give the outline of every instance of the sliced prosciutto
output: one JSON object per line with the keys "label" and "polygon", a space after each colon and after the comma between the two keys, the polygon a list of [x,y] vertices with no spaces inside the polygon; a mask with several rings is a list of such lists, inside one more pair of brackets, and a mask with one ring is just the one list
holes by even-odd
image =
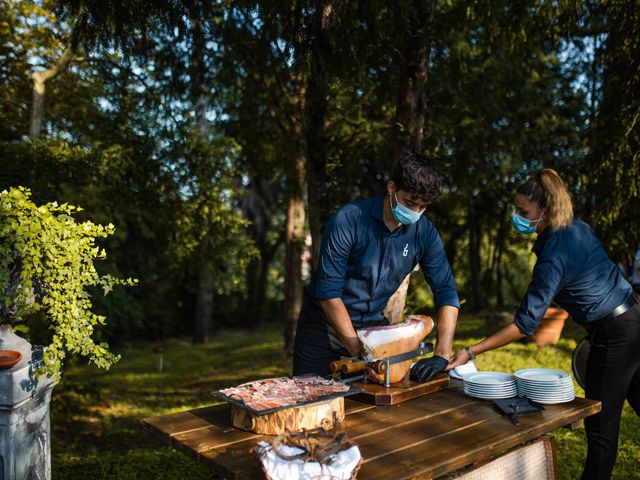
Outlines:
{"label": "sliced prosciutto", "polygon": [[[357,330],[358,337],[363,346],[363,359],[368,360],[373,360],[409,352],[418,348],[420,342],[434,329],[434,322],[432,318],[424,315],[411,315],[401,323],[385,326],[365,328]],[[403,379],[409,371],[411,364],[411,360],[402,362],[391,365],[390,372],[390,382],[395,383]],[[366,374],[370,380],[379,383],[384,383],[384,375],[378,374],[368,369]]]}
{"label": "sliced prosciutto", "polygon": [[318,400],[336,393],[343,393],[348,391],[350,387],[340,382],[318,376],[304,375],[305,376],[283,377],[260,380],[234,387],[218,391],[232,399],[241,401],[250,408],[258,412],[266,410],[288,406],[293,406]]}

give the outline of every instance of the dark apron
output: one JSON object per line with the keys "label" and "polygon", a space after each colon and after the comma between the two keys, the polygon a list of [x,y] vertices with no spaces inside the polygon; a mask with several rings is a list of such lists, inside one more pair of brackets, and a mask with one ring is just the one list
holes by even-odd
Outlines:
{"label": "dark apron", "polygon": [[[297,324],[293,362],[293,375],[314,374],[326,376],[330,374],[329,365],[332,361],[351,356],[326,318],[320,306],[309,294],[305,287],[303,302]],[[385,325],[389,324],[388,319],[384,318],[378,321],[368,322],[364,324],[354,324],[354,328],[358,328]]]}

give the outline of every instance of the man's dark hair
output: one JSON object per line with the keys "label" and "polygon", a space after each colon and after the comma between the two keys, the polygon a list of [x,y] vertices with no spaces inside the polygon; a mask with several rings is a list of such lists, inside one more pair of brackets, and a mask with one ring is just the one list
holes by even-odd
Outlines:
{"label": "man's dark hair", "polygon": [[397,162],[393,170],[390,180],[394,181],[398,190],[404,190],[424,201],[431,202],[436,201],[442,194],[442,180],[433,162],[426,156],[420,154],[410,153],[406,153]]}

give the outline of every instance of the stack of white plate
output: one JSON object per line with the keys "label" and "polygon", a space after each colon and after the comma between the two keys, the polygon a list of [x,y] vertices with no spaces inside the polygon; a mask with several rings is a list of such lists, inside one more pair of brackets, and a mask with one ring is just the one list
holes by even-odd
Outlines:
{"label": "stack of white plate", "polygon": [[517,383],[519,394],[525,396],[534,401],[544,404],[554,404],[567,402],[573,400],[575,396],[573,381],[570,375],[566,372],[559,370],[536,368],[516,371],[514,375]]}
{"label": "stack of white plate", "polygon": [[509,398],[517,396],[517,385],[514,377],[510,374],[499,372],[477,372],[463,375],[463,382],[464,392],[470,396],[483,399],[498,399]]}

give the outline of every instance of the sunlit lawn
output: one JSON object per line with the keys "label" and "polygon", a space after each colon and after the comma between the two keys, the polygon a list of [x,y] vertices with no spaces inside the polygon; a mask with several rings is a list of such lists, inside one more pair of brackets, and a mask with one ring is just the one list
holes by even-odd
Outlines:
{"label": "sunlit lawn", "polygon": [[[173,340],[165,344],[163,374],[157,372],[158,355],[152,352],[153,344],[139,344],[121,349],[122,361],[107,373],[91,367],[68,366],[63,383],[55,388],[52,406],[53,450],[53,479],[199,479],[210,478],[208,471],[191,459],[156,440],[142,428],[141,418],[214,404],[211,390],[254,379],[288,374],[290,361],[281,355],[282,341],[280,327],[253,332],[223,332],[211,343],[194,347],[186,341]],[[482,370],[513,371],[522,368],[542,366],[570,371],[570,357],[577,340],[584,334],[581,328],[569,322],[558,346],[539,349],[530,344],[515,344],[479,357],[475,363]],[[614,475],[616,479],[640,478],[640,421],[626,404],[623,418],[618,461]],[[561,429],[555,432],[558,449],[558,463],[562,480],[579,478],[586,450],[584,430],[572,431]],[[498,328],[489,321],[467,316],[460,319],[455,348],[471,343]],[[583,391],[576,385],[578,393],[582,397]]]}

